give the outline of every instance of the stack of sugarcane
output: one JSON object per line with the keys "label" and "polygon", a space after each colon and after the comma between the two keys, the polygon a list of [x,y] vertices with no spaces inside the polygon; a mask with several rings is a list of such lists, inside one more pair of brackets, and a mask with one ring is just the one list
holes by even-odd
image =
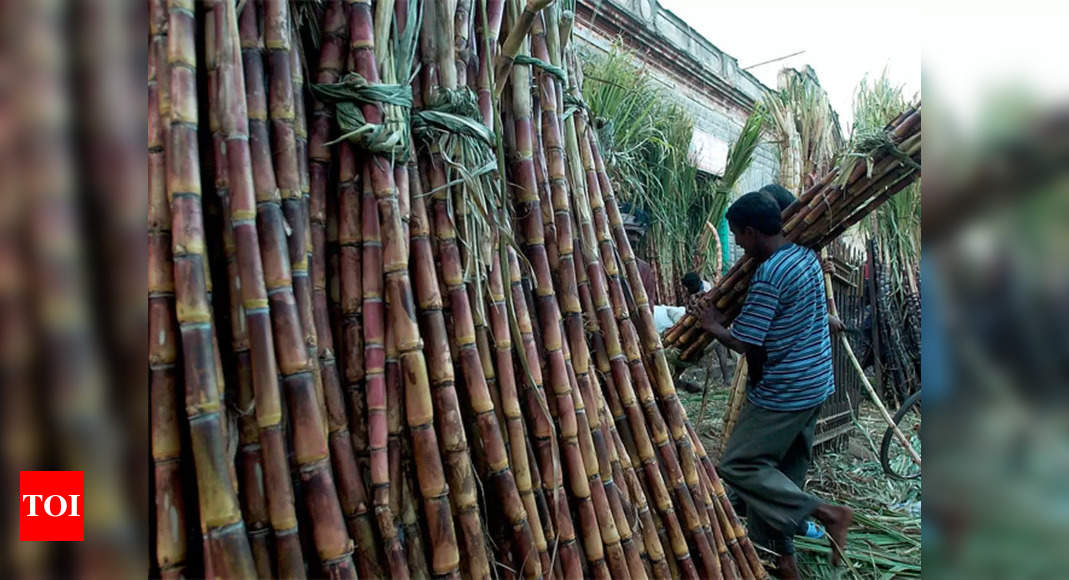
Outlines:
{"label": "stack of sugarcane", "polygon": [[160,576],[281,577],[607,577],[763,578],[764,571],[680,402],[581,94],[581,75],[570,36],[574,13],[544,0],[391,0],[329,0],[319,5],[278,0],[150,0],[149,137],[149,288],[155,567]]}
{"label": "stack of sugarcane", "polygon": [[[855,140],[853,150],[842,158],[841,162],[801,195],[796,202],[782,212],[783,230],[789,241],[820,250],[920,176],[921,142],[921,108],[919,103],[899,115],[880,132],[867,135]],[[743,306],[750,279],[757,265],[754,260],[744,257],[732,267],[713,289],[697,299],[696,306],[712,303],[731,321]],[[665,346],[679,348],[681,360],[691,360],[700,355],[714,338],[702,330],[695,315],[689,313],[665,333]]]}

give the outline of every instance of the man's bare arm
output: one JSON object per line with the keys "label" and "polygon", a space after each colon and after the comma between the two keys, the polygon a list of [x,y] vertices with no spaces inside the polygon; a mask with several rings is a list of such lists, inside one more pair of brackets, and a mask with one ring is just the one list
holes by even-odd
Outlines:
{"label": "man's bare arm", "polygon": [[750,346],[732,336],[729,330],[720,323],[716,321],[708,323],[702,318],[702,328],[711,334],[728,348],[740,354],[747,354],[747,347]]}
{"label": "man's bare arm", "polygon": [[702,311],[699,319],[703,328],[730,349],[746,356],[748,371],[755,384],[760,381],[763,376],[763,367],[767,358],[767,352],[764,347],[741,341],[731,335],[730,331],[721,323],[722,318],[714,309],[710,311]]}

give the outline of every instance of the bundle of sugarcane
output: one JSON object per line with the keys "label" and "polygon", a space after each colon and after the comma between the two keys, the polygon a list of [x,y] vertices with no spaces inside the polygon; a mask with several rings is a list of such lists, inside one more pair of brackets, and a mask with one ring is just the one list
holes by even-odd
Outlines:
{"label": "bundle of sugarcane", "polygon": [[[543,0],[337,1],[301,6],[301,26],[286,0],[151,1],[149,253],[156,567],[161,576],[477,577],[762,578],[766,575],[681,404],[581,93],[582,80],[571,38],[572,13]],[[201,195],[202,158],[204,174],[212,176],[211,195]]]}
{"label": "bundle of sugarcane", "polygon": [[[852,150],[841,159],[840,163],[801,195],[796,202],[782,212],[783,230],[788,240],[818,250],[822,248],[907,186],[920,176],[921,141],[921,107],[919,102],[899,115],[881,131],[861,136],[855,140]],[[751,258],[744,257],[731,268],[715,287],[697,300],[696,305],[712,303],[731,321],[742,308],[750,279],[757,265]],[[665,333],[665,344],[681,350],[681,360],[690,360],[698,356],[713,340],[712,336],[702,330],[695,315],[690,312]]]}

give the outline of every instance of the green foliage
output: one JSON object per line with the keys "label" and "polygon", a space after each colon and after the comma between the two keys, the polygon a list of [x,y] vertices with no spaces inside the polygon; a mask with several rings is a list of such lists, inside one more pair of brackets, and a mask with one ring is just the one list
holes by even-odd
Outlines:
{"label": "green foliage", "polygon": [[779,138],[781,157],[780,184],[798,196],[809,184],[811,179],[818,178],[831,168],[844,145],[837,116],[831,106],[826,93],[820,85],[815,73],[809,66],[802,71],[789,68],[781,69],[778,79],[778,90],[767,94],[764,101]]}
{"label": "green foliage", "polygon": [[675,285],[684,272],[695,269],[707,277],[713,277],[718,246],[707,232],[706,221],[716,225],[726,210],[735,182],[748,167],[760,138],[765,115],[756,113],[746,124],[738,141],[731,149],[724,176],[713,178],[701,173],[690,158],[690,149],[694,126],[693,120],[668,89],[634,64],[633,56],[617,45],[606,55],[589,57],[584,55],[584,99],[590,108],[609,172],[618,188],[618,197],[647,213],[652,221],[644,242],[650,258],[660,265],[662,295],[670,298]]}
{"label": "green foliage", "polygon": [[[869,235],[874,235],[883,254],[893,293],[900,295],[908,292],[915,281],[908,280],[919,259],[921,227],[920,181],[917,181],[888,200],[875,214],[875,218],[866,219],[861,222],[861,229]],[[902,92],[902,87],[893,85],[885,73],[872,82],[867,77],[859,83],[854,100],[854,124],[852,130],[852,142],[859,142],[882,130],[892,120],[908,107],[908,103]]]}
{"label": "green foliage", "polygon": [[758,105],[753,112],[747,119],[736,140],[729,149],[723,174],[714,182],[714,201],[707,219],[711,224],[717,224],[723,217],[738,181],[752,163],[754,154],[761,141],[761,137],[768,117],[767,111],[763,105]]}

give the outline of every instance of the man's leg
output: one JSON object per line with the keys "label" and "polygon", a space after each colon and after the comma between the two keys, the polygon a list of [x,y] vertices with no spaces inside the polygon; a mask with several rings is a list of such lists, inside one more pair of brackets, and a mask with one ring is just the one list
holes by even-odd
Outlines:
{"label": "man's leg", "polygon": [[820,411],[820,407],[816,407],[811,417],[798,434],[779,463],[779,470],[800,488],[804,487],[805,477],[812,462],[812,448],[815,435],[815,428]]}
{"label": "man's leg", "polygon": [[[804,487],[805,477],[812,462],[812,448],[815,437],[815,427],[819,414],[819,406],[815,411],[809,423],[802,430],[780,463],[780,470],[800,488]],[[852,510],[846,507],[822,503],[816,507],[811,515],[825,525],[827,534],[835,546],[840,547],[844,546],[846,538],[846,532],[852,520]],[[840,555],[837,551],[833,551],[832,560],[833,564],[837,564]],[[799,533],[804,533],[806,523],[803,519],[799,524]]]}
{"label": "man's leg", "polygon": [[819,502],[816,498],[803,492],[793,480],[779,470],[779,465],[798,436],[818,411],[814,409],[794,412],[771,411],[754,405],[747,400],[744,405],[720,463],[719,473],[747,506],[748,514],[757,515],[771,526],[786,534],[792,535],[801,521],[812,512]]}
{"label": "man's leg", "polygon": [[[799,433],[778,465],[779,470],[800,488],[804,490],[805,477],[812,462],[812,448],[815,435],[815,428],[819,413],[819,407],[808,422]],[[797,533],[801,534],[805,532],[808,522],[802,521]]]}
{"label": "man's leg", "polygon": [[720,370],[722,380],[725,385],[731,385],[732,376],[728,369],[728,352],[725,346],[718,341],[714,341],[713,348]]}
{"label": "man's leg", "polygon": [[[819,408],[795,412],[775,412],[758,407],[746,402],[720,464],[719,473],[747,505],[749,519],[760,518],[772,528],[779,531],[781,538],[790,539],[807,516],[812,515],[824,524],[835,546],[841,547],[845,542],[847,530],[852,520],[852,512],[848,507],[825,504],[806,492],[777,468],[797,436],[819,412]],[[837,565],[841,557],[839,550],[834,550],[831,558],[833,565]]]}
{"label": "man's leg", "polygon": [[[797,486],[777,468],[815,412],[776,412],[765,410],[746,400],[721,460],[719,472],[728,486],[735,504],[745,504],[748,524],[753,541],[780,555],[778,565],[783,578],[797,578],[793,557],[793,528],[785,530],[783,511],[803,511],[807,514],[817,502],[799,490]],[[787,498],[791,505],[783,505],[782,490],[799,497]]]}
{"label": "man's leg", "polygon": [[747,511],[745,502],[738,496],[733,487],[728,486],[726,491],[729,502],[738,516],[743,517],[747,516]]}
{"label": "man's leg", "polygon": [[[804,489],[805,478],[812,461],[812,447],[815,431],[815,427],[819,414],[819,408],[814,410],[809,420],[796,436],[778,465],[778,469],[800,489]],[[779,551],[780,555],[777,559],[777,566],[780,578],[799,578],[797,567],[793,538],[787,537],[782,541],[783,549]],[[795,534],[804,534],[809,522],[803,519],[799,524]]]}

